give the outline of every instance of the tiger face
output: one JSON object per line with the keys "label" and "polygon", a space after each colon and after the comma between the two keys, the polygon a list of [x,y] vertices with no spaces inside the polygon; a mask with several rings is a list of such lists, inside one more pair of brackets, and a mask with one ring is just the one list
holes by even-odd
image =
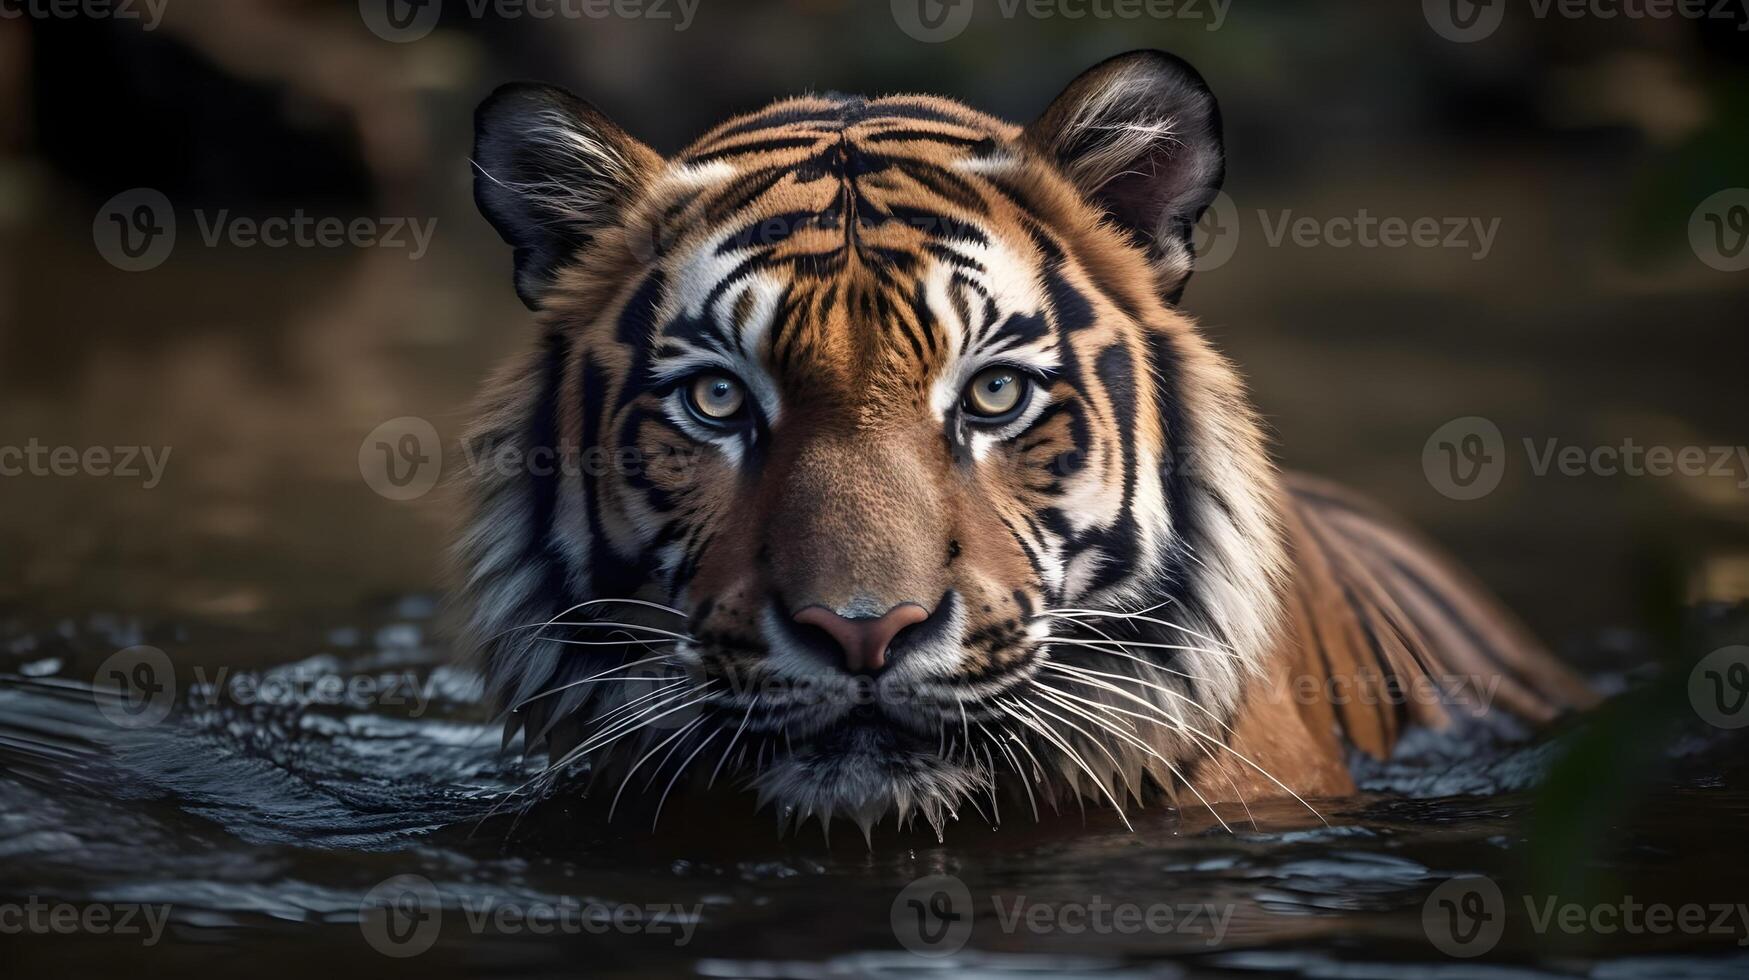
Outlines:
{"label": "tiger face", "polygon": [[569,455],[585,465],[469,474],[473,513],[460,547],[467,603],[493,689],[530,745],[548,741],[560,769],[577,765],[626,787],[738,778],[791,818],[847,816],[867,829],[887,813],[937,824],[979,798],[1084,796],[1113,803],[1179,787],[1216,740],[1273,641],[1285,560],[1276,519],[1276,480],[1238,380],[1174,306],[1191,269],[1190,230],[1222,179],[1215,101],[1193,69],[1169,55],[1144,51],[1105,62],[1077,79],[1035,123],[1021,128],[936,97],[790,99],[721,125],[666,161],[571,95],[537,85],[501,88],[479,111],[475,193],[483,212],[516,252],[516,288],[541,322],[542,342],[498,381],[473,432],[471,454]]}

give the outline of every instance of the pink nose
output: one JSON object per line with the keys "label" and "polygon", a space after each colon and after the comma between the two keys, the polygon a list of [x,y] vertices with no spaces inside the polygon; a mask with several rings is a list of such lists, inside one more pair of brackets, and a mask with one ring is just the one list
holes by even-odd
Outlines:
{"label": "pink nose", "polygon": [[846,618],[822,606],[809,606],[795,614],[794,621],[820,628],[832,637],[843,652],[845,668],[852,673],[876,673],[885,668],[890,641],[904,628],[925,621],[930,614],[921,606],[914,603],[903,603],[892,608],[879,617]]}

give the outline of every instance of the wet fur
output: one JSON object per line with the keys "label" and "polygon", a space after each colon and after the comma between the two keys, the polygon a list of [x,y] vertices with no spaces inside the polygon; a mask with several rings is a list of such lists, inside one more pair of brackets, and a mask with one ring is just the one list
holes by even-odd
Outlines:
{"label": "wet fur", "polygon": [[[468,438],[472,459],[540,450],[630,452],[636,472],[469,472],[470,513],[457,548],[469,628],[512,737],[550,749],[556,777],[576,771],[619,794],[654,795],[721,778],[749,786],[787,818],[948,821],[967,804],[1125,803],[1164,794],[1185,805],[1350,792],[1344,746],[1385,754],[1405,723],[1440,723],[1445,707],[1375,698],[1366,706],[1293,695],[1297,679],[1370,684],[1444,672],[1505,672],[1504,707],[1541,721],[1589,696],[1497,607],[1426,547],[1339,490],[1278,475],[1238,375],[1175,304],[1190,273],[1189,230],[1222,178],[1218,111],[1198,76],[1175,58],[1146,52],[1110,61],[1080,77],[1038,121],[1023,129],[933,96],[804,96],[728,121],[666,162],[583,103],[549,88],[510,87],[481,108],[477,185],[482,208],[517,252],[517,289],[535,311],[539,341],[492,382]],[[876,685],[886,727],[858,727],[850,710],[800,705],[795,686],[818,683],[834,698],[851,684],[814,663],[784,613],[805,601],[866,615],[911,600],[941,613]],[[1007,335],[1013,351],[1053,362],[1039,420],[1012,439],[991,441],[953,423],[953,381]],[[735,445],[691,431],[665,388],[688,359],[729,358],[771,424],[766,437]]]}

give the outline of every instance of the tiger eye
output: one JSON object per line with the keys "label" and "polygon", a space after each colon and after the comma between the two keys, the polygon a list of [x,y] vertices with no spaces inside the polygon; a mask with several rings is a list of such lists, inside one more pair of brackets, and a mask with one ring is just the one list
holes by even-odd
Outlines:
{"label": "tiger eye", "polygon": [[1020,407],[1027,390],[1028,381],[1016,371],[1010,368],[997,367],[984,370],[974,377],[965,392],[964,403],[966,410],[975,416],[985,418],[1000,418],[1014,412]]}
{"label": "tiger eye", "polygon": [[706,374],[698,377],[691,383],[690,394],[692,405],[699,414],[710,420],[725,421],[735,418],[745,405],[745,393],[740,383],[731,377],[718,374]]}

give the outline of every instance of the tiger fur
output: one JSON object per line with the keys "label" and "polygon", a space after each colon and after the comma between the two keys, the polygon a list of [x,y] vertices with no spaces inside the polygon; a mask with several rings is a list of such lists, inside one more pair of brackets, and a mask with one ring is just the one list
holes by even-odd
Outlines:
{"label": "tiger fur", "polygon": [[[1591,702],[1588,690],[1433,549],[1341,489],[1277,472],[1239,376],[1177,305],[1192,268],[1191,229],[1224,178],[1220,113],[1205,83],[1179,58],[1148,51],[1113,58],[1078,77],[1034,123],[1019,128],[941,97],[820,95],[789,99],[724,123],[666,160],[577,98],[549,86],[506,86],[481,105],[475,158],[477,203],[515,253],[516,290],[534,312],[540,339],[493,381],[467,438],[470,458],[569,458],[578,466],[471,469],[465,480],[469,511],[458,545],[463,609],[511,738],[620,793],[731,780],[796,818],[943,822],[984,797],[1125,804],[1163,795],[1184,807],[1349,793],[1348,747],[1384,756],[1407,724],[1444,724],[1453,707],[1479,708],[1483,678],[1499,706],[1538,722]],[[1436,699],[1392,697],[1390,692],[1455,676],[1479,682]],[[973,409],[1013,388],[1025,409],[1010,420]],[[901,609],[907,626],[854,653],[882,616]]]}

